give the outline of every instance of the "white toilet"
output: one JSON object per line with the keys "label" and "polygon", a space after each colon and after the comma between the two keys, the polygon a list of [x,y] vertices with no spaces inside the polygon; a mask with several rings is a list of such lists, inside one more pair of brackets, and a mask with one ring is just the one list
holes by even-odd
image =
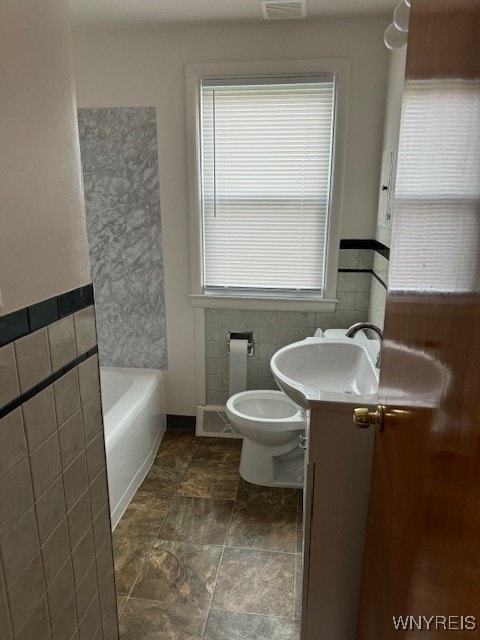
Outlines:
{"label": "white toilet", "polygon": [[229,398],[226,405],[226,412],[229,419],[244,437],[239,471],[242,478],[251,483],[263,486],[298,488],[303,487],[304,471],[304,450],[299,447],[300,437],[305,433],[305,413],[281,391],[259,390],[237,393]]}

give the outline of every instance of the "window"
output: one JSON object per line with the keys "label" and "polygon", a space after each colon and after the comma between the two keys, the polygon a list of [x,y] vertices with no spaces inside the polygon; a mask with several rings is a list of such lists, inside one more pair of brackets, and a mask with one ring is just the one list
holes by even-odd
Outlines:
{"label": "window", "polygon": [[[395,200],[395,210],[403,224],[399,231],[405,238],[408,231],[408,242],[401,242],[402,260],[393,260],[389,280],[390,289],[400,291],[470,292],[476,289],[478,276],[472,268],[472,257],[478,253],[478,215],[480,150],[472,131],[478,130],[480,119],[480,83],[475,80],[440,78],[427,81],[410,79],[406,82],[404,91]],[[395,257],[395,246],[391,255]]]}
{"label": "window", "polygon": [[203,286],[205,294],[242,295],[323,296],[325,287],[327,240],[329,232],[335,111],[335,79],[333,75],[322,76],[278,78],[203,79],[200,84],[200,150],[203,268]]}
{"label": "window", "polygon": [[185,69],[190,221],[190,300],[193,308],[265,309],[332,312],[335,306],[346,156],[350,60],[332,59],[278,60],[188,64]]}

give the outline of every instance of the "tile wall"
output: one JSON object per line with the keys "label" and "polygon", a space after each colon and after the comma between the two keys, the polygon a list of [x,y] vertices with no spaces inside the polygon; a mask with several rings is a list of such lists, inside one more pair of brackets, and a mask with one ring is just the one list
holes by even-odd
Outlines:
{"label": "tile wall", "polygon": [[156,116],[156,109],[148,107],[123,108],[85,108],[78,111],[79,129],[85,196],[87,227],[93,280],[95,284],[96,306],[99,322],[99,357],[102,365],[109,366],[166,369],[167,358],[164,278]]}
{"label": "tile wall", "polygon": [[101,407],[93,293],[90,285],[0,318],[0,637],[5,640],[118,640],[118,632],[102,413]]}
{"label": "tile wall", "polygon": [[337,282],[337,293],[338,303],[334,312],[329,313],[247,310],[205,309],[206,341],[206,395],[207,405],[224,405],[229,396],[228,388],[229,380],[228,335],[230,331],[253,331],[255,344],[255,356],[247,359],[247,389],[277,389],[270,371],[270,358],[279,348],[293,342],[313,335],[316,329],[339,328],[347,327],[355,322],[367,320],[370,304],[374,252],[371,241],[342,241],[339,257],[339,270]]}
{"label": "tile wall", "polygon": [[385,246],[382,250],[374,252],[374,258],[372,270],[372,281],[369,312],[369,320],[378,326],[383,329],[385,316],[385,308],[388,284],[389,262],[389,250]]}

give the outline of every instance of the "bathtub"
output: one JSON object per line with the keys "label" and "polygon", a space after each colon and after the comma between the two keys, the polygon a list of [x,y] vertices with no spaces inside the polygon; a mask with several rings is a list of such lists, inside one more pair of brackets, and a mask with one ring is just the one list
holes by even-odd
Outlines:
{"label": "bathtub", "polygon": [[105,432],[105,441],[112,527],[114,529],[141,483],[147,474],[153,462],[166,426],[164,374],[157,370],[100,367],[100,374]]}

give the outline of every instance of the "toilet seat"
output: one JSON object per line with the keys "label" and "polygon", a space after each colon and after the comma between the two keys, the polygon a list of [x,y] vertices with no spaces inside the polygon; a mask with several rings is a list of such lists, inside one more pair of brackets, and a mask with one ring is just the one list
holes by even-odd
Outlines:
{"label": "toilet seat", "polygon": [[281,391],[269,390],[255,390],[242,392],[232,396],[228,399],[226,409],[230,419],[238,426],[248,428],[254,424],[258,427],[270,432],[280,432],[304,429],[304,419],[301,409]]}

